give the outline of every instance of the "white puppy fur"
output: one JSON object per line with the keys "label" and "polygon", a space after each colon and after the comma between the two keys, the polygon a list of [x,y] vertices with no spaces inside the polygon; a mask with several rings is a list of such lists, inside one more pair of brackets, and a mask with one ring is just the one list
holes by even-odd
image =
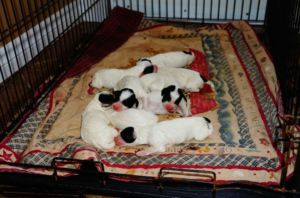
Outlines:
{"label": "white puppy fur", "polygon": [[177,84],[180,88],[190,92],[197,92],[203,87],[204,83],[205,80],[202,78],[198,72],[189,69],[181,68],[159,68],[157,73],[153,73],[142,76],[141,79],[145,89],[153,91],[154,90],[161,90],[162,88],[167,86],[171,84]]}
{"label": "white puppy fur", "polygon": [[[166,92],[162,93],[162,91],[153,91],[147,94],[147,105],[145,105],[143,109],[152,112],[156,114],[166,114],[176,112],[180,114],[181,116],[186,117],[191,115],[190,108],[190,101],[185,98],[181,98],[184,96],[182,96],[183,92],[179,93],[179,88],[175,86],[175,90],[170,90],[169,89],[167,93]],[[169,95],[169,100],[167,101],[163,101],[164,94],[170,94]],[[175,101],[180,98],[179,104],[175,104]]]}
{"label": "white puppy fur", "polygon": [[178,84],[176,79],[172,76],[171,75],[167,75],[160,73],[150,73],[152,74],[148,74],[141,77],[141,81],[143,85],[143,86],[147,92],[155,91],[159,91],[166,87],[170,85],[176,85]]}
{"label": "white puppy fur", "polygon": [[147,66],[143,67],[139,66],[133,66],[133,67],[126,69],[101,69],[96,72],[93,76],[92,83],[91,81],[91,86],[95,87],[96,88],[100,88],[104,87],[108,88],[113,89],[120,80],[125,76],[140,76],[142,75],[144,70]]}
{"label": "white puppy fur", "polygon": [[136,154],[140,156],[148,155],[153,153],[160,152],[165,152],[167,147],[172,145],[182,143],[194,139],[201,141],[208,137],[211,133],[212,135],[213,127],[209,119],[204,117],[190,117],[186,118],[179,118],[160,122],[150,127],[128,127],[121,131],[119,136],[115,139],[118,146],[127,145],[133,145],[148,144],[151,146],[144,150],[138,151]]}
{"label": "white puppy fur", "polygon": [[160,75],[170,75],[174,77],[179,87],[187,91],[192,92],[197,92],[203,87],[204,83],[205,80],[201,77],[199,73],[195,71],[190,69],[180,68],[160,68],[158,71]]}
{"label": "white puppy fur", "polygon": [[99,98],[100,93],[97,93],[87,106],[82,114],[81,132],[81,136],[84,141],[94,146],[105,149],[110,149],[114,147],[115,146],[114,137],[118,135],[118,133],[116,129],[110,126],[109,125],[110,121],[108,116],[106,112],[98,98]]}
{"label": "white puppy fur", "polygon": [[154,56],[146,58],[141,58],[137,63],[138,66],[146,66],[151,64],[156,65],[157,65],[158,68],[163,67],[184,67],[191,64],[194,60],[195,57],[193,53],[192,52],[174,51],[172,52],[170,52],[158,54]]}
{"label": "white puppy fur", "polygon": [[110,120],[113,126],[119,129],[123,129],[127,127],[128,125],[136,127],[141,127],[150,126],[156,124],[158,121],[158,116],[157,116],[153,113],[140,109],[126,109],[126,110],[119,112],[115,112],[111,113],[110,118]]}

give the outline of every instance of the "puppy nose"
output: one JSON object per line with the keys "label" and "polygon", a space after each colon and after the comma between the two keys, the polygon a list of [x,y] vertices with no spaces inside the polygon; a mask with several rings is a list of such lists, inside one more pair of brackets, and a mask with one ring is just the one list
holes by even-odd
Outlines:
{"label": "puppy nose", "polygon": [[91,85],[91,81],[88,85],[88,91],[87,91],[89,95],[93,95],[95,91],[95,88]]}
{"label": "puppy nose", "polygon": [[175,109],[174,104],[170,103],[166,103],[164,106],[167,111],[170,112],[174,112]]}
{"label": "puppy nose", "polygon": [[153,65],[153,73],[157,73],[158,71],[158,66],[157,65]]}
{"label": "puppy nose", "polygon": [[114,103],[113,102],[112,107],[114,110],[119,112],[122,111],[122,105],[119,103]]}
{"label": "puppy nose", "polygon": [[121,137],[120,136],[116,136],[114,139],[116,145],[119,146],[124,146],[125,144],[125,143]]}

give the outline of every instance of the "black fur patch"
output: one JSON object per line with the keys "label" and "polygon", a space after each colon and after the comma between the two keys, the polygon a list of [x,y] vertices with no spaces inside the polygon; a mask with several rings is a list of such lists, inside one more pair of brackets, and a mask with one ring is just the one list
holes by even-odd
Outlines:
{"label": "black fur patch", "polygon": [[171,93],[173,90],[174,92],[176,88],[175,85],[170,85],[170,86],[163,88],[161,92],[162,100],[162,102],[171,101]]}
{"label": "black fur patch", "polygon": [[188,51],[181,51],[186,54],[192,55],[192,52]]}
{"label": "black fur patch", "polygon": [[103,104],[105,104],[110,105],[114,103],[115,101],[114,95],[109,93],[103,93],[99,94],[98,100]]}
{"label": "black fur patch", "polygon": [[146,67],[145,68],[142,73],[143,75],[153,73],[154,71],[154,67],[155,66],[151,65]]}
{"label": "black fur patch", "polygon": [[204,82],[205,82],[209,81],[200,74],[200,76]]}
{"label": "black fur patch", "polygon": [[[128,88],[124,88],[124,89],[116,91],[113,92],[115,98],[115,102],[118,101],[119,101],[125,106],[129,108],[131,108],[135,106],[137,108],[139,104],[139,103],[135,95],[133,90]],[[132,93],[132,95],[128,98],[122,101],[120,101],[120,97],[122,93],[123,92],[125,91],[128,91]]]}
{"label": "black fur patch", "polygon": [[152,65],[152,61],[150,59],[144,58],[142,58],[137,61],[147,61],[151,63]]}
{"label": "black fur patch", "polygon": [[132,95],[128,98],[120,102],[123,104],[123,105],[129,108],[131,108],[135,106],[137,108],[139,104],[139,103],[135,95],[134,94]]}
{"label": "black fur patch", "polygon": [[132,127],[128,127],[124,129],[120,132],[120,134],[121,138],[127,143],[133,143],[135,140],[136,139],[134,135],[134,128]]}
{"label": "black fur patch", "polygon": [[207,123],[211,123],[211,120],[206,117],[202,117],[206,120]]}
{"label": "black fur patch", "polygon": [[179,105],[179,104],[183,98],[187,103],[187,98],[186,98],[182,89],[178,89],[178,92],[179,96],[175,101],[174,103],[177,105]]}

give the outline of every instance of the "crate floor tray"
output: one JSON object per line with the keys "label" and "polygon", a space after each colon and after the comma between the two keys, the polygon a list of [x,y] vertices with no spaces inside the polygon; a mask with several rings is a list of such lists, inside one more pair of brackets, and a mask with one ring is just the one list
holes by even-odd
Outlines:
{"label": "crate floor tray", "polygon": [[[43,101],[37,110],[28,118],[14,135],[8,137],[1,143],[0,152],[0,160],[7,162],[18,162],[28,164],[50,166],[53,160],[58,157],[84,160],[91,159],[103,163],[105,172],[132,175],[156,177],[162,168],[169,168],[212,171],[216,174],[216,182],[248,181],[266,184],[278,184],[280,179],[282,156],[275,142],[278,124],[278,108],[280,104],[279,91],[273,63],[251,27],[246,22],[240,22],[190,29],[186,29],[165,25],[154,25],[150,22],[144,21],[137,32],[133,35],[120,47],[82,73],[66,79]],[[88,103],[93,97],[88,90],[92,75],[100,68],[124,68],[131,67],[138,58],[153,55],[158,53],[191,49],[198,51],[198,55],[193,69],[205,70],[207,75],[215,85],[215,92],[198,93],[192,94],[188,97],[192,102],[205,104],[201,112],[192,116],[205,116],[212,120],[214,131],[210,137],[203,141],[192,141],[173,146],[164,153],[141,157],[134,154],[145,146],[131,147],[116,147],[110,150],[101,150],[84,143],[80,138],[80,130],[81,114]],[[1,165],[0,171],[15,171],[44,174],[51,174],[54,172],[36,168],[17,168],[13,166]],[[293,156],[291,156],[289,174],[293,172]],[[200,179],[192,174],[184,178]],[[61,167],[67,167],[72,166],[62,162]]]}

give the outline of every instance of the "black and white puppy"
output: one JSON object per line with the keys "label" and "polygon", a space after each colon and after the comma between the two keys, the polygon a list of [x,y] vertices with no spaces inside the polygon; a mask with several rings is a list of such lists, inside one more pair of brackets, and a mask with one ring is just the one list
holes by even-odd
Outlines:
{"label": "black and white puppy", "polygon": [[112,106],[113,110],[118,111],[118,112],[123,110],[125,109],[134,108],[138,108],[139,106],[139,102],[135,95],[133,90],[128,88],[124,88],[124,89],[116,91],[111,92],[113,93],[109,93],[101,94],[99,97],[99,101],[103,103],[103,106],[109,107],[107,106]]}
{"label": "black and white puppy", "polygon": [[194,61],[195,57],[193,53],[189,51],[172,51],[174,52],[170,52],[158,54],[151,57],[143,58],[139,59],[137,63],[137,66],[143,66],[156,65],[158,68],[163,67],[184,67],[189,65]]}
{"label": "black and white puppy", "polygon": [[150,111],[157,114],[165,114],[172,113],[176,112],[180,114],[181,116],[186,117],[191,115],[190,110],[190,104],[186,97],[185,96],[183,90],[174,85],[170,85],[160,90],[162,91],[153,91],[149,93],[148,92],[147,101],[147,105],[145,105],[143,109]]}
{"label": "black and white puppy", "polygon": [[135,92],[129,88],[125,88],[117,91],[113,91],[112,93],[104,93],[99,96],[99,100],[106,106],[112,106],[113,110],[120,112],[126,109],[135,108],[143,109],[151,112],[157,114],[166,114],[171,113],[178,112],[181,116],[186,117],[191,115],[190,108],[190,103],[185,96],[183,90],[174,85],[171,85],[164,88],[160,91],[154,91],[147,94],[145,99],[142,100],[143,104],[141,104],[140,100],[136,96]]}
{"label": "black and white puppy", "polygon": [[90,144],[99,148],[108,149],[114,148],[115,144],[114,137],[118,135],[118,134],[117,130],[109,125],[110,122],[109,117],[102,104],[100,100],[100,96],[102,95],[102,96],[106,95],[106,93],[103,95],[100,93],[97,93],[87,106],[82,114],[81,131],[81,138],[86,142]]}
{"label": "black and white puppy", "polygon": [[123,146],[127,145],[131,146],[143,144],[148,144],[151,146],[144,150],[138,151],[136,154],[140,156],[144,156],[158,152],[165,152],[167,147],[187,141],[194,139],[201,141],[208,137],[208,136],[212,134],[213,128],[211,122],[208,118],[204,117],[190,117],[186,118],[179,118],[160,122],[152,126],[142,127],[134,127],[130,126],[123,129],[120,133],[115,139],[116,146]]}
{"label": "black and white puppy", "polygon": [[[147,100],[147,94],[146,90],[145,90],[140,78],[135,76],[125,76],[119,81],[114,89],[116,91],[120,91],[119,100],[120,101],[116,101],[113,105],[113,109],[117,105],[116,103],[122,104],[122,101],[124,101],[123,103],[127,101],[131,101],[134,97],[137,99],[138,103],[138,108],[142,109],[145,104],[146,106]],[[123,108],[121,109],[131,108],[126,105],[124,103],[124,107],[119,107],[118,109]],[[133,93],[134,94],[130,94],[126,93],[126,91],[127,89],[132,91]],[[128,98],[129,100],[126,99]]]}

